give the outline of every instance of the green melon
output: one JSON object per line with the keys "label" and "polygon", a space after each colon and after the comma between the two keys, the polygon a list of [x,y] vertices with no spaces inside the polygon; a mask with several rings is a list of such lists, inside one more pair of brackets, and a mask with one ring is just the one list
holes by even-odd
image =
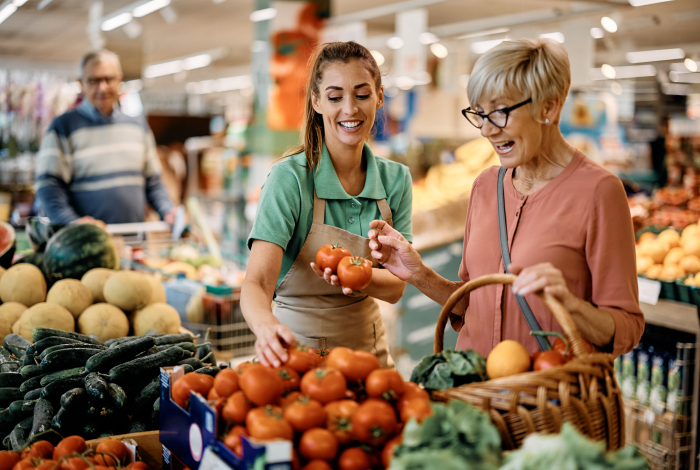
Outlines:
{"label": "green melon", "polygon": [[61,279],[81,279],[86,272],[95,268],[102,268],[119,269],[119,260],[116,250],[109,234],[97,226],[86,224],[64,227],[52,237],[47,244],[43,257],[44,268],[49,278],[54,282]]}

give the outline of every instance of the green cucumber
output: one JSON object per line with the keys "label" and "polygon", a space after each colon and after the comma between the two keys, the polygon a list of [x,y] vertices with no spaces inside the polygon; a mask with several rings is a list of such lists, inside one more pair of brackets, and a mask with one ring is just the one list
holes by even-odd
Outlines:
{"label": "green cucumber", "polygon": [[31,378],[24,381],[20,386],[20,391],[26,393],[30,391],[41,387],[41,381],[44,375],[36,376]]}
{"label": "green cucumber", "polygon": [[65,344],[53,346],[45,349],[37,356],[40,361],[49,354],[55,351],[58,351],[66,349],[95,349],[104,350],[108,349],[104,346],[100,346],[91,344],[79,343],[73,343],[69,344]]}
{"label": "green cucumber", "polygon": [[6,373],[0,373],[0,387],[18,387],[24,382],[25,378],[18,372],[8,372]]}
{"label": "green cucumber", "polygon": [[112,402],[116,408],[123,408],[126,404],[127,400],[127,396],[124,390],[118,385],[114,383],[108,383],[108,391],[110,398]]}
{"label": "green cucumber", "polygon": [[203,367],[195,371],[196,373],[209,375],[213,377],[217,377],[215,376],[222,370],[218,367],[213,366],[209,366],[207,367]]}
{"label": "green cucumber", "polygon": [[195,369],[191,365],[187,364],[184,364],[180,366],[183,367],[184,373],[186,374],[190,372],[194,372]]}
{"label": "green cucumber", "polygon": [[35,356],[27,354],[27,355],[23,356],[21,360],[21,364],[22,366],[33,365],[38,365],[38,363]]}
{"label": "green cucumber", "polygon": [[0,372],[18,372],[20,369],[21,365],[18,361],[15,361],[11,362],[7,362],[0,364]]}
{"label": "green cucumber", "polygon": [[33,425],[34,417],[29,417],[17,424],[14,428],[9,437],[10,447],[13,450],[18,450],[24,447]]}
{"label": "green cucumber", "polygon": [[8,350],[18,358],[22,357],[26,354],[26,350],[31,346],[30,342],[20,335],[16,334],[9,334],[4,337],[3,343],[4,347]]}
{"label": "green cucumber", "polygon": [[143,407],[152,405],[155,399],[157,399],[160,393],[160,384],[161,380],[160,376],[156,376],[153,380],[140,391],[135,400],[136,407]]}
{"label": "green cucumber", "polygon": [[20,391],[20,389],[16,387],[4,387],[0,389],[0,408],[6,408],[14,401],[23,399],[25,392]]}
{"label": "green cucumber", "polygon": [[96,422],[92,421],[87,421],[83,426],[78,434],[85,438],[87,440],[96,439],[100,434],[98,427]]}
{"label": "green cucumber", "polygon": [[48,328],[37,327],[33,329],[32,334],[33,340],[36,342],[48,337],[55,336],[78,340],[84,343],[90,343],[98,345],[103,345],[100,341],[94,339],[88,336],[77,333]]}
{"label": "green cucumber", "polygon": [[187,365],[191,366],[194,370],[197,370],[203,367],[205,367],[201,360],[200,360],[193,357],[192,358],[188,358],[181,361],[176,364],[182,366]]}
{"label": "green cucumber", "polygon": [[77,387],[84,386],[85,384],[85,378],[79,377],[73,377],[69,378],[65,378],[54,381],[45,386],[41,393],[43,399],[57,400],[67,391]]}
{"label": "green cucumber", "polygon": [[12,415],[11,410],[8,408],[0,411],[0,432],[11,432],[14,427],[18,422]]}
{"label": "green cucumber", "polygon": [[148,430],[146,423],[141,421],[136,421],[132,423],[131,424],[128,433],[135,433],[144,432]]}
{"label": "green cucumber", "polygon": [[46,349],[57,345],[76,344],[87,344],[83,342],[75,339],[58,336],[50,336],[34,343],[27,349],[27,354],[39,354]]}
{"label": "green cucumber", "polygon": [[156,345],[153,337],[142,337],[127,342],[121,343],[97,354],[88,359],[85,365],[86,369],[92,372],[99,371],[107,371],[116,366],[134,358],[138,354],[148,350]]}
{"label": "green cucumber", "polygon": [[174,345],[181,342],[188,342],[193,343],[195,339],[192,335],[185,333],[177,334],[164,335],[155,337],[157,347],[158,346],[169,344]]}
{"label": "green cucumber", "polygon": [[189,342],[180,342],[182,343],[173,344],[169,344],[161,345],[157,346],[158,350],[161,351],[167,349],[168,347],[175,346],[179,347],[184,350],[191,351],[189,352],[196,353],[197,351],[197,347],[198,346],[193,343]]}
{"label": "green cucumber", "polygon": [[33,411],[36,404],[39,400],[18,400],[11,403],[9,407],[10,413],[15,422],[18,422],[30,416],[33,416]]}
{"label": "green cucumber", "polygon": [[172,347],[164,351],[148,356],[132,360],[112,368],[109,372],[110,382],[123,383],[132,380],[134,376],[153,376],[157,375],[161,367],[166,367],[174,365],[183,359],[188,352],[176,347]]}
{"label": "green cucumber", "polygon": [[68,378],[81,377],[85,377],[89,372],[83,367],[77,367],[70,369],[63,370],[56,372],[50,373],[43,376],[40,382],[41,386],[45,386],[57,380]]}
{"label": "green cucumber", "polygon": [[42,375],[45,373],[40,366],[35,364],[36,365],[32,365],[24,366],[20,369],[20,374],[26,379],[34,377],[38,375]]}
{"label": "green cucumber", "polygon": [[23,399],[26,400],[33,400],[41,398],[41,393],[43,389],[44,388],[37,388],[33,390],[31,390],[24,395]]}
{"label": "green cucumber", "polygon": [[62,395],[60,399],[60,404],[62,408],[69,409],[76,407],[80,407],[86,403],[88,397],[87,392],[83,387],[78,387],[73,389],[69,390]]}
{"label": "green cucumber", "polygon": [[71,413],[64,408],[62,406],[52,419],[51,424],[51,428],[64,435],[70,434],[74,428],[73,424],[75,423],[75,416],[71,416]]}
{"label": "green cucumber", "polygon": [[90,396],[103,400],[108,391],[107,387],[107,383],[98,373],[92,372],[85,377],[84,381],[86,390]]}
{"label": "green cucumber", "polygon": [[64,349],[62,350],[53,352],[44,357],[41,363],[42,368],[48,372],[69,369],[84,366],[88,359],[102,351],[99,349]]}
{"label": "green cucumber", "polygon": [[20,369],[20,364],[17,359],[9,350],[2,346],[0,346],[0,372],[14,372]]}
{"label": "green cucumber", "polygon": [[51,429],[51,425],[52,419],[55,414],[52,403],[48,399],[42,398],[37,401],[37,402],[34,408],[33,423],[31,431],[29,435],[30,438],[39,433],[41,433]]}
{"label": "green cucumber", "polygon": [[136,355],[134,358],[136,358],[143,357],[155,354],[159,352],[158,346],[154,346],[149,349]]}
{"label": "green cucumber", "polygon": [[135,340],[141,338],[138,336],[128,336],[120,338],[112,339],[111,339],[105,342],[104,344],[109,347],[115,347],[116,345]]}

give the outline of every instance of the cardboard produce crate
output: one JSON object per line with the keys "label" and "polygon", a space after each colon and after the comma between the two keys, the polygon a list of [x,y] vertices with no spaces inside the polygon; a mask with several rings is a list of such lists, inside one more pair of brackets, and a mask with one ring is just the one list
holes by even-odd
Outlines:
{"label": "cardboard produce crate", "polygon": [[141,460],[155,470],[162,468],[161,446],[159,439],[159,431],[149,431],[137,433],[125,434],[90,440],[86,442],[89,449],[95,449],[100,442],[110,439],[114,439],[122,441],[126,444],[129,449],[130,457],[129,464],[137,460]]}

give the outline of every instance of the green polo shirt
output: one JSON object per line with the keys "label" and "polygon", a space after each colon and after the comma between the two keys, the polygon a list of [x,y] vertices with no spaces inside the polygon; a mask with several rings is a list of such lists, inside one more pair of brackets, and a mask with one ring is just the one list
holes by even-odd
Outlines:
{"label": "green polo shirt", "polygon": [[363,153],[367,166],[366,182],[363,191],[357,196],[351,196],[346,193],[339,180],[325,145],[317,171],[307,171],[306,166],[306,155],[302,153],[286,158],[273,166],[262,189],[254,225],[248,240],[249,249],[255,239],[271,242],[285,249],[277,286],[282,281],[298,256],[310,230],[313,218],[314,187],[319,198],[325,199],[325,223],[364,237],[368,235],[370,222],[382,218],[376,200],[385,199],[391,208],[394,226],[408,241],[412,242],[412,182],[408,167],[381,157],[375,157],[366,143]]}

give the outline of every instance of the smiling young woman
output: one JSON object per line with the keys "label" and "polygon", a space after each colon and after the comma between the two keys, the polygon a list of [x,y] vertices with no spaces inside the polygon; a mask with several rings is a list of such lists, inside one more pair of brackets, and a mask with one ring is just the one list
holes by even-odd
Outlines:
{"label": "smiling young woman", "polygon": [[[406,284],[387,271],[378,269],[378,263],[371,259],[368,236],[370,221],[379,219],[392,226],[408,240],[412,239],[411,207],[412,203],[411,178],[407,167],[375,156],[366,143],[374,123],[376,112],[383,106],[384,96],[379,68],[368,50],[355,42],[335,42],[320,46],[314,56],[308,86],[300,145],[289,150],[271,171],[262,191],[254,226],[248,241],[251,253],[241,297],[242,313],[256,337],[256,352],[262,363],[276,366],[288,358],[285,349],[300,342],[314,348],[343,346],[376,354],[383,367],[392,365],[385,331],[375,298],[394,303],[402,296]],[[328,269],[324,272],[315,263],[316,251],[328,243],[338,243],[353,254],[373,261],[372,280],[366,288],[356,291],[341,286],[337,277]],[[274,313],[270,306],[274,296]]]}

